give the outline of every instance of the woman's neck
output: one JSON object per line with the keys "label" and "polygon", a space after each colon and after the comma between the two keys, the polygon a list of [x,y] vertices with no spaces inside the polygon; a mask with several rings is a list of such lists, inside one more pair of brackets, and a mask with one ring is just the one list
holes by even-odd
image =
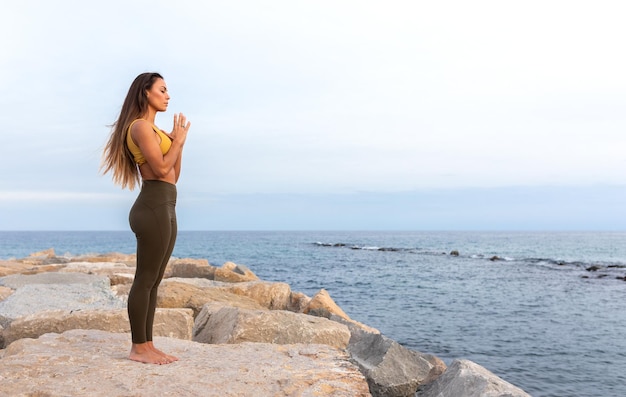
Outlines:
{"label": "woman's neck", "polygon": [[155,120],[156,112],[154,109],[149,108],[145,114],[143,114],[141,118],[150,122],[153,124],[155,124]]}

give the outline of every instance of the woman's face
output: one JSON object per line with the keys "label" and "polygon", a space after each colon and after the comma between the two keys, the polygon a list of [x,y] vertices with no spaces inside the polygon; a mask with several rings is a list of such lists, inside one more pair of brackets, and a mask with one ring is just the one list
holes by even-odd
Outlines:
{"label": "woman's face", "polygon": [[150,90],[147,91],[147,98],[149,106],[153,107],[157,111],[166,111],[170,97],[167,90],[167,87],[164,80],[159,78],[155,80]]}

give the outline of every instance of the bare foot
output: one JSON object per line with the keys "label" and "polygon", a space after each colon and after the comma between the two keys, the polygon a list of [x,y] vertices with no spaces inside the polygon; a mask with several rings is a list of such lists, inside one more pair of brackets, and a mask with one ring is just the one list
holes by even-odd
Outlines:
{"label": "bare foot", "polygon": [[133,344],[130,351],[129,359],[135,361],[145,363],[156,364],[161,365],[173,362],[162,355],[157,353],[146,343],[141,344]]}
{"label": "bare foot", "polygon": [[155,353],[164,357],[171,363],[180,360],[176,357],[171,355],[169,355],[158,349],[154,346],[153,341],[148,341],[147,344]]}

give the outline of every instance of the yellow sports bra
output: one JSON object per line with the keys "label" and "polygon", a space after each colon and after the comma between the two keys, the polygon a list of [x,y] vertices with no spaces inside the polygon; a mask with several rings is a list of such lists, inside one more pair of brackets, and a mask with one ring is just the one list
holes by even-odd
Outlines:
{"label": "yellow sports bra", "polygon": [[[137,165],[141,165],[146,163],[146,159],[140,149],[133,140],[130,132],[133,124],[138,121],[144,119],[135,119],[129,126],[127,133],[126,142],[129,149]],[[170,138],[158,128],[154,124],[152,127],[156,134],[160,136],[161,140],[159,145],[161,149],[162,154],[165,155],[169,151],[172,142]]]}

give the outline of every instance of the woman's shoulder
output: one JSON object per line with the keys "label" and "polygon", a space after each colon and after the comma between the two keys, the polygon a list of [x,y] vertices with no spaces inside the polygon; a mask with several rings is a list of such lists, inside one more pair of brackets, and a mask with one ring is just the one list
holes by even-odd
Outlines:
{"label": "woman's shoulder", "polygon": [[156,132],[161,131],[156,126],[147,120],[143,119],[136,119],[129,125],[128,132],[133,135],[145,135]]}
{"label": "woman's shoulder", "polygon": [[139,118],[132,121],[129,126],[129,130],[142,129],[151,128],[152,124],[147,120]]}

